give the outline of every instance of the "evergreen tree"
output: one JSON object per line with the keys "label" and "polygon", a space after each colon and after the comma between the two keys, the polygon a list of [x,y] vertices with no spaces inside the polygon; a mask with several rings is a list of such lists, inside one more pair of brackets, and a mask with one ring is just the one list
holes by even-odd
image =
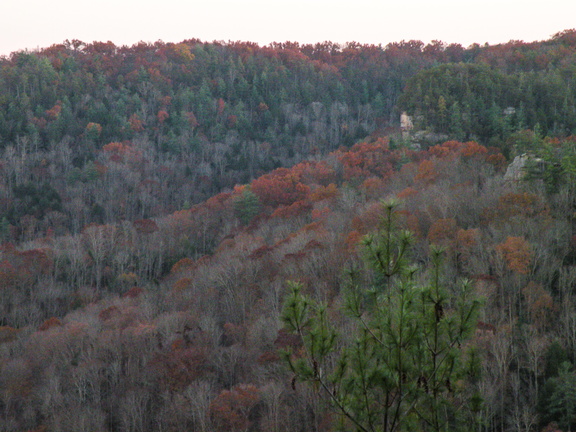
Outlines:
{"label": "evergreen tree", "polygon": [[550,379],[547,384],[544,390],[545,399],[545,417],[550,421],[556,421],[563,430],[572,431],[576,425],[576,374],[569,362],[565,362],[560,365],[558,376]]}
{"label": "evergreen tree", "polygon": [[[442,250],[432,250],[431,268],[428,272],[411,264],[410,253],[413,237],[408,231],[399,229],[397,202],[386,202],[380,232],[364,237],[363,244],[366,254],[367,271],[352,271],[350,285],[345,292],[346,333],[339,334],[328,318],[328,306],[304,294],[301,284],[291,283],[289,295],[285,303],[283,318],[286,328],[300,336],[304,348],[297,353],[285,352],[288,363],[298,379],[322,388],[340,415],[340,427],[346,430],[369,431],[443,431],[470,430],[481,402],[472,385],[466,385],[476,374],[478,360],[473,348],[464,348],[475,325],[479,302],[472,294],[470,284],[464,283],[450,291],[441,275]],[[360,282],[361,273],[369,283]]]}
{"label": "evergreen tree", "polygon": [[237,216],[244,225],[250,224],[255,217],[259,214],[261,208],[261,204],[259,199],[257,195],[248,186],[242,191],[242,195],[235,200],[234,207]]}

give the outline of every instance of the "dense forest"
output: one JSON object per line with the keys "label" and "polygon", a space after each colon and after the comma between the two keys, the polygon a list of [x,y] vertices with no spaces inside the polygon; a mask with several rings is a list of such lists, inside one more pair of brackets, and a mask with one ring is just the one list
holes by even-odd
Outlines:
{"label": "dense forest", "polygon": [[[405,41],[385,45],[276,43],[265,47],[243,42],[140,43],[131,47],[69,41],[33,52],[16,52],[0,60],[0,431],[291,431],[571,431],[576,420],[576,30],[566,30],[545,41],[465,46]],[[412,117],[413,127],[401,129],[399,119],[403,111]]]}

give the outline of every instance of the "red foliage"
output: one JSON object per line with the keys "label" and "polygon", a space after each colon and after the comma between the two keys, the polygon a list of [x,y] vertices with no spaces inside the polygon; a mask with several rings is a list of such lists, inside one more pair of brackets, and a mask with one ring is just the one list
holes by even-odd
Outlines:
{"label": "red foliage", "polygon": [[522,237],[512,237],[508,236],[506,241],[496,246],[496,250],[503,258],[510,269],[521,274],[527,274],[530,270],[530,266],[532,259],[532,250],[530,244]]}
{"label": "red foliage", "polygon": [[144,291],[142,288],[134,286],[122,295],[122,298],[136,298],[140,296]]}
{"label": "red foliage", "polygon": [[229,128],[233,128],[236,126],[237,120],[237,116],[235,115],[229,115],[227,119],[227,127]]}
{"label": "red foliage", "polygon": [[140,132],[144,130],[143,124],[142,121],[137,114],[133,113],[130,117],[128,121],[129,121],[131,129],[134,132]]}
{"label": "red foliage", "polygon": [[210,414],[218,426],[220,431],[238,431],[247,430],[250,424],[249,415],[251,410],[259,400],[258,389],[253,385],[240,384],[234,387],[230,390],[224,390],[214,399],[210,405]]}
{"label": "red foliage", "polygon": [[352,252],[356,249],[360,242],[363,236],[361,233],[356,230],[349,232],[348,234],[345,241],[347,248],[348,251]]}
{"label": "red foliage", "polygon": [[387,139],[379,138],[375,141],[371,142],[361,142],[354,145],[350,151],[342,153],[337,152],[338,157],[344,168],[344,177],[347,179],[368,177],[374,175],[384,178],[390,177],[394,171],[394,165],[397,161],[400,155],[389,151],[389,143]]}
{"label": "red foliage", "polygon": [[60,327],[62,326],[62,322],[56,317],[51,317],[45,321],[39,326],[38,330],[41,331],[45,331],[51,328],[56,327]]}
{"label": "red foliage", "polygon": [[187,112],[186,115],[186,117],[190,126],[193,128],[197,127],[199,124],[195,115],[193,112]]}
{"label": "red foliage", "polygon": [[110,307],[103,309],[98,315],[99,319],[103,321],[106,321],[114,317],[119,315],[121,313],[118,308],[118,307],[114,306],[110,306]]}
{"label": "red foliage", "polygon": [[186,343],[181,338],[173,344],[171,351],[161,354],[156,355],[151,362],[150,366],[159,373],[159,382],[167,391],[176,392],[186,388],[195,380],[199,378],[209,370],[208,363],[208,358],[206,349],[197,347],[186,348]]}
{"label": "red foliage", "polygon": [[526,192],[520,192],[518,193],[513,192],[502,195],[498,200],[498,204],[494,207],[483,210],[482,217],[485,222],[500,221],[508,221],[512,218],[519,217],[529,218],[542,217],[546,217],[549,213],[549,208],[547,203],[538,195]]}
{"label": "red foliage", "polygon": [[541,285],[531,281],[526,287],[522,289],[522,293],[526,302],[532,323],[536,326],[542,329],[547,327],[552,322],[556,309],[552,295]]}
{"label": "red foliage", "polygon": [[313,184],[326,186],[335,181],[336,174],[333,168],[331,167],[324,161],[318,162],[305,161],[298,164],[291,168],[291,171],[300,178],[301,182],[308,185],[313,185]]}
{"label": "red foliage", "polygon": [[386,185],[385,181],[377,177],[371,177],[367,179],[362,183],[362,187],[368,199],[376,199],[381,196],[384,190],[385,185]]}
{"label": "red foliage", "polygon": [[169,116],[169,114],[164,110],[160,110],[159,112],[158,110],[157,116],[158,122],[162,124]]}
{"label": "red foliage", "polygon": [[277,336],[274,342],[274,346],[279,349],[284,349],[289,348],[294,349],[302,347],[302,341],[299,335],[296,335],[287,331],[286,329],[282,328],[278,332]]}
{"label": "red foliage", "polygon": [[448,141],[444,143],[433,147],[429,150],[431,154],[439,158],[449,158],[457,156],[468,158],[475,156],[485,156],[488,152],[487,148],[474,141],[471,141],[463,143],[458,141]]}
{"label": "red foliage", "polygon": [[253,181],[251,185],[252,190],[259,198],[263,204],[275,207],[279,205],[283,205],[288,206],[307,197],[310,191],[310,187],[300,182],[300,176],[291,170],[284,168],[279,168]]}
{"label": "red foliage", "polygon": [[50,109],[45,112],[45,117],[50,121],[54,121],[58,119],[60,115],[62,108],[60,104],[60,102],[59,102]]}
{"label": "red foliage", "polygon": [[51,250],[47,249],[34,249],[26,250],[21,252],[13,247],[4,247],[2,254],[4,260],[0,262],[0,290],[5,287],[13,287],[24,284],[32,284],[40,276],[49,273],[52,267],[53,262],[51,256]]}
{"label": "red foliage", "polygon": [[309,202],[305,201],[297,201],[290,205],[286,206],[280,206],[272,213],[271,217],[277,217],[290,218],[300,216],[310,211],[312,206]]}
{"label": "red foliage", "polygon": [[484,322],[479,320],[476,326],[476,331],[477,335],[481,336],[488,335],[495,335],[497,330],[495,326]]}
{"label": "red foliage", "polygon": [[192,279],[190,278],[180,278],[174,283],[173,288],[176,291],[183,291],[191,287],[192,285]]}
{"label": "red foliage", "polygon": [[218,115],[222,115],[224,111],[225,107],[225,101],[221,98],[220,97],[217,101],[217,113]]}
{"label": "red foliage", "polygon": [[86,129],[87,134],[91,136],[99,136],[102,130],[102,126],[97,123],[91,122],[87,124]]}
{"label": "red foliage", "polygon": [[280,360],[280,357],[276,351],[265,351],[264,353],[259,356],[257,360],[259,364],[263,364],[274,363]]}
{"label": "red foliage", "polygon": [[273,251],[273,248],[267,245],[262,245],[253,251],[249,256],[250,259],[259,260],[272,251]]}
{"label": "red foliage", "polygon": [[398,193],[397,196],[400,199],[404,199],[409,198],[419,193],[418,192],[416,189],[415,189],[411,187],[407,187]]}
{"label": "red foliage", "polygon": [[383,208],[381,202],[375,202],[368,206],[365,211],[358,216],[353,219],[352,224],[352,228],[362,234],[366,234],[375,230],[379,227],[383,213]]}
{"label": "red foliage", "polygon": [[320,209],[314,208],[316,209],[313,209],[311,214],[313,219],[316,220],[322,219],[331,212],[330,208],[326,207],[324,207]]}
{"label": "red foliage", "polygon": [[151,234],[159,230],[158,226],[155,221],[154,221],[150,219],[140,219],[142,220],[137,220],[133,222],[133,225],[137,232],[141,234]]}
{"label": "red foliage", "polygon": [[182,259],[175,263],[172,267],[170,272],[171,274],[175,274],[182,271],[194,268],[196,264],[194,260],[190,258],[182,258]]}
{"label": "red foliage", "polygon": [[456,233],[457,225],[456,220],[452,218],[447,218],[445,219],[438,219],[433,222],[429,230],[427,238],[431,243],[436,244],[442,244],[453,239]]}
{"label": "red foliage", "polygon": [[103,148],[104,153],[109,155],[109,159],[114,162],[120,163],[127,162],[133,162],[137,163],[141,160],[142,154],[139,150],[135,148],[128,142],[121,143],[119,142],[111,142],[111,143],[104,145]]}
{"label": "red foliage", "polygon": [[430,184],[434,182],[438,178],[439,174],[436,170],[434,162],[431,160],[426,159],[421,162],[418,166],[418,171],[413,181],[425,184]]}
{"label": "red foliage", "polygon": [[319,186],[312,190],[308,198],[312,202],[318,202],[329,199],[335,198],[339,193],[338,189],[334,183],[331,183],[327,186]]}

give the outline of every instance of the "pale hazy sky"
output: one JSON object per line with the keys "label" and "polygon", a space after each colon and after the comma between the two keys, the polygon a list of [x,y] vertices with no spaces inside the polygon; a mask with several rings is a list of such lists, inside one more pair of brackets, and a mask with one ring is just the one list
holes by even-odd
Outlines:
{"label": "pale hazy sky", "polygon": [[246,0],[240,1],[226,0],[0,0],[0,56],[17,50],[41,48],[70,39],[78,39],[86,42],[110,40],[118,45],[131,45],[139,41],[152,42],[159,40],[174,42],[195,38],[207,41],[217,40],[252,41],[263,45],[275,41],[321,42],[327,40],[342,43],[349,41],[379,44],[412,39],[428,42],[435,39],[450,43],[455,42],[467,46],[475,42],[492,44],[514,40],[533,41],[547,39],[556,32],[576,27],[576,0],[414,0],[410,1],[370,0]]}

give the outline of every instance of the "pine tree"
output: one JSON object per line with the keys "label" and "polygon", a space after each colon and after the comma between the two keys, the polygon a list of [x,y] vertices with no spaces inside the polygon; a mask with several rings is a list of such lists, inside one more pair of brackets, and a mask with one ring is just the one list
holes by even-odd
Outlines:
{"label": "pine tree", "polygon": [[339,414],[340,426],[343,430],[370,431],[442,431],[471,430],[481,403],[472,382],[478,368],[478,357],[467,342],[475,325],[480,302],[474,298],[470,285],[465,283],[450,290],[441,275],[442,251],[434,248],[431,253],[431,267],[428,271],[411,264],[410,251],[414,240],[410,232],[399,229],[398,203],[386,202],[380,231],[363,239],[367,268],[351,272],[349,286],[345,292],[345,306],[342,311],[348,320],[346,333],[339,334],[328,318],[328,306],[303,294],[302,284],[289,283],[290,292],[284,304],[283,318],[286,328],[301,337],[303,348],[296,353],[286,351],[285,356],[296,378],[322,389]]}
{"label": "pine tree", "polygon": [[248,185],[242,192],[242,196],[238,197],[234,203],[234,208],[236,213],[238,217],[244,225],[249,225],[255,217],[259,214],[261,207],[260,201],[257,195],[253,192]]}

